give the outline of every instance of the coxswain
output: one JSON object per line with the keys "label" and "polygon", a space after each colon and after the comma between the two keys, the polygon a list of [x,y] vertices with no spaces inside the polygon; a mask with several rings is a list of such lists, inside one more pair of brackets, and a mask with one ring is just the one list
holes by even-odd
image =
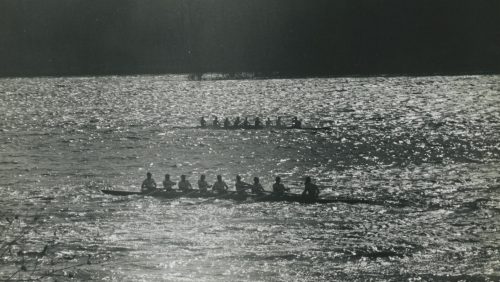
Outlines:
{"label": "coxswain", "polygon": [[241,180],[241,176],[237,175],[236,174],[235,188],[237,193],[240,194],[246,194],[245,190],[246,190],[252,187],[251,185]]}
{"label": "coxswain", "polygon": [[212,123],[213,127],[219,127],[219,121],[217,116],[215,116]]}
{"label": "coxswain", "polygon": [[167,191],[172,191],[173,189],[173,185],[174,187],[176,183],[170,180],[170,176],[169,174],[165,174],[165,177],[162,183],[163,183],[163,188]]}
{"label": "coxswain", "polygon": [[152,178],[152,174],[149,172],[147,172],[147,177],[143,182],[141,186],[141,192],[147,191],[151,191],[156,189],[156,183],[154,179]]}
{"label": "coxswain", "polygon": [[231,122],[230,124],[229,118],[226,117],[223,124],[224,128],[228,128],[231,127]]}
{"label": "coxswain", "polygon": [[206,121],[203,116],[202,118],[201,116],[200,122],[200,126],[204,128],[206,127]]}
{"label": "coxswain", "polygon": [[208,191],[209,185],[205,179],[206,178],[204,174],[202,175],[201,175],[199,180],[198,181],[198,187],[200,192],[202,193],[206,193]]}
{"label": "coxswain", "polygon": [[250,125],[247,117],[246,116],[243,122],[243,126],[244,128],[248,128],[249,126]]}
{"label": "coxswain", "polygon": [[311,177],[307,176],[304,183],[305,187],[304,192],[303,190],[302,196],[311,199],[315,199],[317,198],[319,194],[319,190],[318,186],[312,183]]}
{"label": "coxswain", "polygon": [[192,187],[188,180],[186,180],[186,176],[185,175],[181,175],[181,180],[177,183],[179,190],[186,192],[187,191],[192,190]]}
{"label": "coxswain", "polygon": [[272,122],[270,118],[268,117],[265,124],[266,124],[266,127],[271,127],[272,126]]}
{"label": "coxswain", "polygon": [[226,183],[222,180],[222,176],[221,175],[217,175],[217,180],[213,185],[212,187],[213,191],[214,191],[220,194],[223,193],[225,193],[228,189],[228,187]]}
{"label": "coxswain", "polygon": [[285,192],[286,191],[290,190],[286,188],[285,187],[281,182],[281,179],[278,175],[275,179],[275,182],[272,187],[273,191],[273,195],[279,196],[283,196]]}
{"label": "coxswain", "polygon": [[259,195],[263,194],[265,190],[264,189],[260,183],[259,179],[258,177],[254,177],[254,182],[251,188],[251,190],[253,194],[257,194]]}
{"label": "coxswain", "polygon": [[301,122],[296,116],[294,117],[292,123],[293,121],[292,127],[295,128],[301,128]]}
{"label": "coxswain", "polygon": [[236,117],[234,121],[233,126],[234,128],[238,128],[239,127],[241,122],[240,117]]}

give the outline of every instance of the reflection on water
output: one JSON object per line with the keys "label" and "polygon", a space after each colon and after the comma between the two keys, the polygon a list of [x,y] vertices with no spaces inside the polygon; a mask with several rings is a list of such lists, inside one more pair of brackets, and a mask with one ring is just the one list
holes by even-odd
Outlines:
{"label": "reflection on water", "polygon": [[[499,76],[395,78],[361,78],[225,81],[188,81],[179,76],[132,77],[4,79],[0,81],[1,96],[0,175],[2,231],[9,225],[4,219],[19,215],[22,221],[38,213],[41,219],[40,228],[27,235],[30,248],[38,250],[50,242],[49,251],[66,264],[77,263],[90,254],[92,263],[80,267],[76,277],[81,279],[207,281],[262,280],[283,281],[443,279],[496,280],[500,274],[499,248],[500,178],[500,80]],[[135,196],[119,198],[100,194],[99,189],[136,190],[146,172],[151,170],[158,183],[167,172],[176,180],[185,173],[193,184],[203,172],[211,183],[219,173],[231,184],[236,173],[248,181],[258,175],[268,191],[275,175],[280,175],[293,192],[300,192],[302,177],[310,174],[322,188],[322,195],[371,200],[368,204],[347,204],[307,205],[283,203],[260,203],[197,199],[166,200]],[[269,130],[212,131],[177,127],[194,126],[201,115],[265,117],[284,116],[287,120],[296,115],[312,126],[332,126],[328,131]],[[13,266],[4,260],[0,276],[11,273]]]}

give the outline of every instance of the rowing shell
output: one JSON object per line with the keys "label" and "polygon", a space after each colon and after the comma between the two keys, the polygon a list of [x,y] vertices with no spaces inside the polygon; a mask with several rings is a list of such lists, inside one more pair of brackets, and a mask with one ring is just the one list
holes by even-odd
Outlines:
{"label": "rowing shell", "polygon": [[127,191],[105,190],[100,190],[105,194],[116,196],[122,196],[139,195],[170,199],[185,198],[202,198],[223,199],[241,201],[249,200],[259,202],[292,202],[314,204],[312,203],[324,204],[341,202],[351,204],[383,204],[374,201],[361,199],[341,198],[342,197],[332,198],[306,198],[299,194],[295,194],[287,193],[281,196],[271,194],[257,195],[238,194],[234,192],[229,192],[222,194],[217,194],[209,192],[203,193],[196,191],[183,192],[181,191],[170,191],[168,192],[159,190],[151,192],[133,192]]}
{"label": "rowing shell", "polygon": [[225,127],[221,126],[220,127],[214,126],[204,126],[206,127],[198,126],[176,126],[172,128],[179,129],[199,129],[220,130],[239,130],[243,129],[248,130],[328,130],[332,128],[330,127],[299,127],[301,128],[295,127],[286,127],[266,126],[262,126],[258,127],[252,126],[242,127],[244,126],[232,127],[234,126],[229,127]]}

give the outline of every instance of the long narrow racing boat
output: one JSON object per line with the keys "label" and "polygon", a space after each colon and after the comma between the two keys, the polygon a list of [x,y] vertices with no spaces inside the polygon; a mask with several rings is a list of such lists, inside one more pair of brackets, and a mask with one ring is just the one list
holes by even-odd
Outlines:
{"label": "long narrow racing boat", "polygon": [[105,194],[116,196],[125,196],[138,195],[169,199],[186,198],[197,198],[218,199],[222,199],[240,201],[245,201],[247,200],[257,202],[292,202],[312,204],[316,203],[318,204],[337,203],[339,202],[351,204],[384,204],[379,202],[370,200],[339,197],[331,198],[316,198],[318,199],[305,198],[298,194],[286,193],[281,196],[274,195],[268,192],[261,195],[246,194],[242,195],[235,192],[229,192],[222,194],[218,194],[210,192],[202,193],[196,190],[187,192],[177,191],[169,191],[169,192],[158,190],[151,192],[135,192],[127,191],[105,190],[100,190]]}
{"label": "long narrow racing boat", "polygon": [[333,128],[331,126],[321,127],[291,127],[287,126],[287,127],[265,126],[261,126],[257,127],[253,126],[249,126],[245,127],[241,126],[236,127],[230,126],[232,127],[214,126],[204,126],[206,127],[198,126],[175,126],[172,128],[177,129],[195,129],[218,130],[329,130]]}

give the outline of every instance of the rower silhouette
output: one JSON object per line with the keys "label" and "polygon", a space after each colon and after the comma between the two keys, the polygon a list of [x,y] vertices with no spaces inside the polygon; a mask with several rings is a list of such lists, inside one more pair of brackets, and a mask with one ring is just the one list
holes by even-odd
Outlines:
{"label": "rower silhouette", "polygon": [[172,191],[173,189],[173,185],[174,187],[176,183],[170,180],[170,176],[169,174],[165,174],[165,177],[162,183],[163,183],[163,187],[165,190],[166,191]]}
{"label": "rower silhouette", "polygon": [[221,175],[217,175],[217,180],[213,185],[212,187],[213,191],[214,191],[220,194],[223,193],[224,193],[229,189],[226,183],[222,180],[222,176]]}
{"label": "rower silhouette", "polygon": [[259,117],[256,117],[254,122],[255,128],[261,128],[262,126],[262,124]]}
{"label": "rower silhouette", "polygon": [[295,116],[293,119],[292,124],[293,122],[292,127],[295,128],[301,128],[301,121]]}
{"label": "rower silhouette", "polygon": [[265,191],[262,185],[261,185],[258,177],[254,177],[254,182],[251,188],[252,193],[259,195],[263,194]]}
{"label": "rower silhouette", "polygon": [[234,128],[238,128],[239,127],[241,122],[240,117],[236,117],[234,121],[233,126]]}
{"label": "rower silhouette", "polygon": [[219,121],[217,116],[215,116],[213,120],[212,125],[215,127],[219,127]]}
{"label": "rower silhouette", "polygon": [[152,177],[152,174],[149,172],[147,172],[147,177],[143,182],[141,186],[141,192],[148,191],[152,191],[156,189],[156,183]]}
{"label": "rower silhouette", "polygon": [[241,180],[241,176],[240,175],[236,175],[235,188],[237,193],[241,195],[246,195],[246,189],[251,188],[251,185]]}
{"label": "rower silhouette", "polygon": [[318,198],[319,193],[319,189],[317,185],[313,184],[312,181],[311,177],[307,176],[304,183],[305,187],[303,193],[302,192],[302,197],[313,200]]}
{"label": "rower silhouette", "polygon": [[247,117],[246,116],[243,122],[243,126],[244,128],[248,128],[250,125]]}
{"label": "rower silhouette", "polygon": [[273,195],[279,196],[283,196],[286,190],[287,191],[290,189],[285,188],[284,184],[281,183],[281,179],[278,175],[275,179],[275,182],[272,187],[273,191]]}
{"label": "rower silhouette", "polygon": [[188,180],[186,180],[186,175],[181,175],[181,179],[178,183],[177,185],[179,189],[180,190],[185,192],[193,189],[192,188],[192,187]]}
{"label": "rower silhouette", "polygon": [[283,127],[283,123],[282,122],[281,117],[277,117],[276,123],[276,127]]}
{"label": "rower silhouette", "polygon": [[201,193],[205,193],[208,192],[209,185],[205,179],[207,177],[203,174],[204,175],[201,175],[199,180],[198,181],[198,187]]}
{"label": "rower silhouette", "polygon": [[232,125],[231,124],[229,120],[230,119],[226,117],[223,124],[224,128],[228,128]]}
{"label": "rower silhouette", "polygon": [[202,118],[201,116],[200,122],[200,126],[204,128],[205,126],[206,128],[206,121],[203,116]]}

